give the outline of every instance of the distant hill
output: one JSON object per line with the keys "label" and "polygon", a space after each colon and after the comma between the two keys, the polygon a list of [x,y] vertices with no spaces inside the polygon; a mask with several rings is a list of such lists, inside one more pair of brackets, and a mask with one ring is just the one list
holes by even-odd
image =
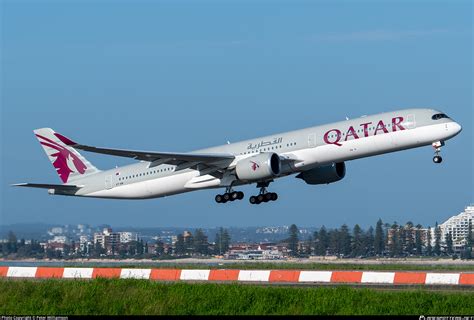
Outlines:
{"label": "distant hill", "polygon": [[[275,227],[223,227],[229,231],[232,242],[276,242],[288,238],[288,226],[277,226]],[[18,239],[24,238],[25,239],[46,240],[52,238],[47,233],[50,228],[57,227],[63,227],[63,225],[55,224],[33,223],[19,223],[21,224],[0,225],[0,239],[6,239],[9,231],[13,231]],[[198,228],[194,227],[119,227],[109,226],[115,231],[129,231],[139,233],[140,237],[151,242],[151,238],[157,236],[164,237],[172,235],[182,234],[185,230],[193,233]],[[213,242],[220,227],[213,228],[201,228],[208,237],[209,242]],[[300,239],[306,239],[314,230],[314,228],[301,228]],[[101,230],[109,225],[102,225],[92,227],[92,232]],[[73,227],[73,225],[68,226]]]}
{"label": "distant hill", "polygon": [[0,239],[5,239],[9,231],[14,232],[18,239],[24,238],[25,239],[32,239],[39,240],[48,238],[47,230],[55,226],[51,224],[35,223],[19,223],[21,224],[0,225]]}

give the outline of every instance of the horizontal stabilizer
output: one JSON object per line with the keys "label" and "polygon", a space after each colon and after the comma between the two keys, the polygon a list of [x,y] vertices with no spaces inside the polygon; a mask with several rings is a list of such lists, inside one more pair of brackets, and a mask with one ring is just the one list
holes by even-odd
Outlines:
{"label": "horizontal stabilizer", "polygon": [[84,186],[74,185],[67,185],[49,184],[45,184],[25,183],[21,183],[19,184],[15,184],[11,186],[20,187],[29,187],[33,188],[52,189],[66,191],[73,191],[78,190]]}

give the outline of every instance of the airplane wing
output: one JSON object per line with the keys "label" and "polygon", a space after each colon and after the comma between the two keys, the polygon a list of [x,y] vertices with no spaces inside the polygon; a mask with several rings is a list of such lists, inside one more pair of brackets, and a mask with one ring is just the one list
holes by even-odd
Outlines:
{"label": "airplane wing", "polygon": [[14,184],[11,186],[20,187],[29,187],[36,188],[49,189],[53,189],[65,191],[73,191],[78,190],[83,187],[82,186],[76,185],[67,185],[49,184],[45,184],[25,183],[22,183],[18,184]]}
{"label": "airplane wing", "polygon": [[214,167],[225,168],[235,159],[235,155],[224,153],[180,153],[162,152],[144,151],[102,148],[79,144],[57,133],[55,134],[61,141],[67,145],[77,149],[95,153],[131,158],[144,161],[150,162],[150,167],[154,167],[162,164],[177,165],[179,170],[200,165],[204,165],[208,167]]}

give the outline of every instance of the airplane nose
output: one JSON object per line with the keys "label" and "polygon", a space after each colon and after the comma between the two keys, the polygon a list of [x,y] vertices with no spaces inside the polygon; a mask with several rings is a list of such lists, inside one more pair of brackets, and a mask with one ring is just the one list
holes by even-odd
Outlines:
{"label": "airplane nose", "polygon": [[460,133],[462,130],[462,126],[456,122],[454,122],[451,124],[453,132],[456,134]]}

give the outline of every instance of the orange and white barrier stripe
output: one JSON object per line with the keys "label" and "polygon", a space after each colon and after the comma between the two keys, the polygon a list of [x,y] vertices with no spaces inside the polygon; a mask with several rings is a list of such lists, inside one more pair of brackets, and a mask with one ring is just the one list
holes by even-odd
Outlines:
{"label": "orange and white barrier stripe", "polygon": [[337,283],[358,284],[429,285],[455,285],[474,286],[474,273],[461,272],[457,273],[417,272],[402,271],[390,272],[362,271],[317,271],[295,270],[266,270],[202,269],[191,270],[169,269],[102,268],[76,268],[36,267],[0,267],[0,278],[50,278],[73,279],[113,278],[130,279],[144,279],[158,281],[196,281],[233,282],[302,283]]}

